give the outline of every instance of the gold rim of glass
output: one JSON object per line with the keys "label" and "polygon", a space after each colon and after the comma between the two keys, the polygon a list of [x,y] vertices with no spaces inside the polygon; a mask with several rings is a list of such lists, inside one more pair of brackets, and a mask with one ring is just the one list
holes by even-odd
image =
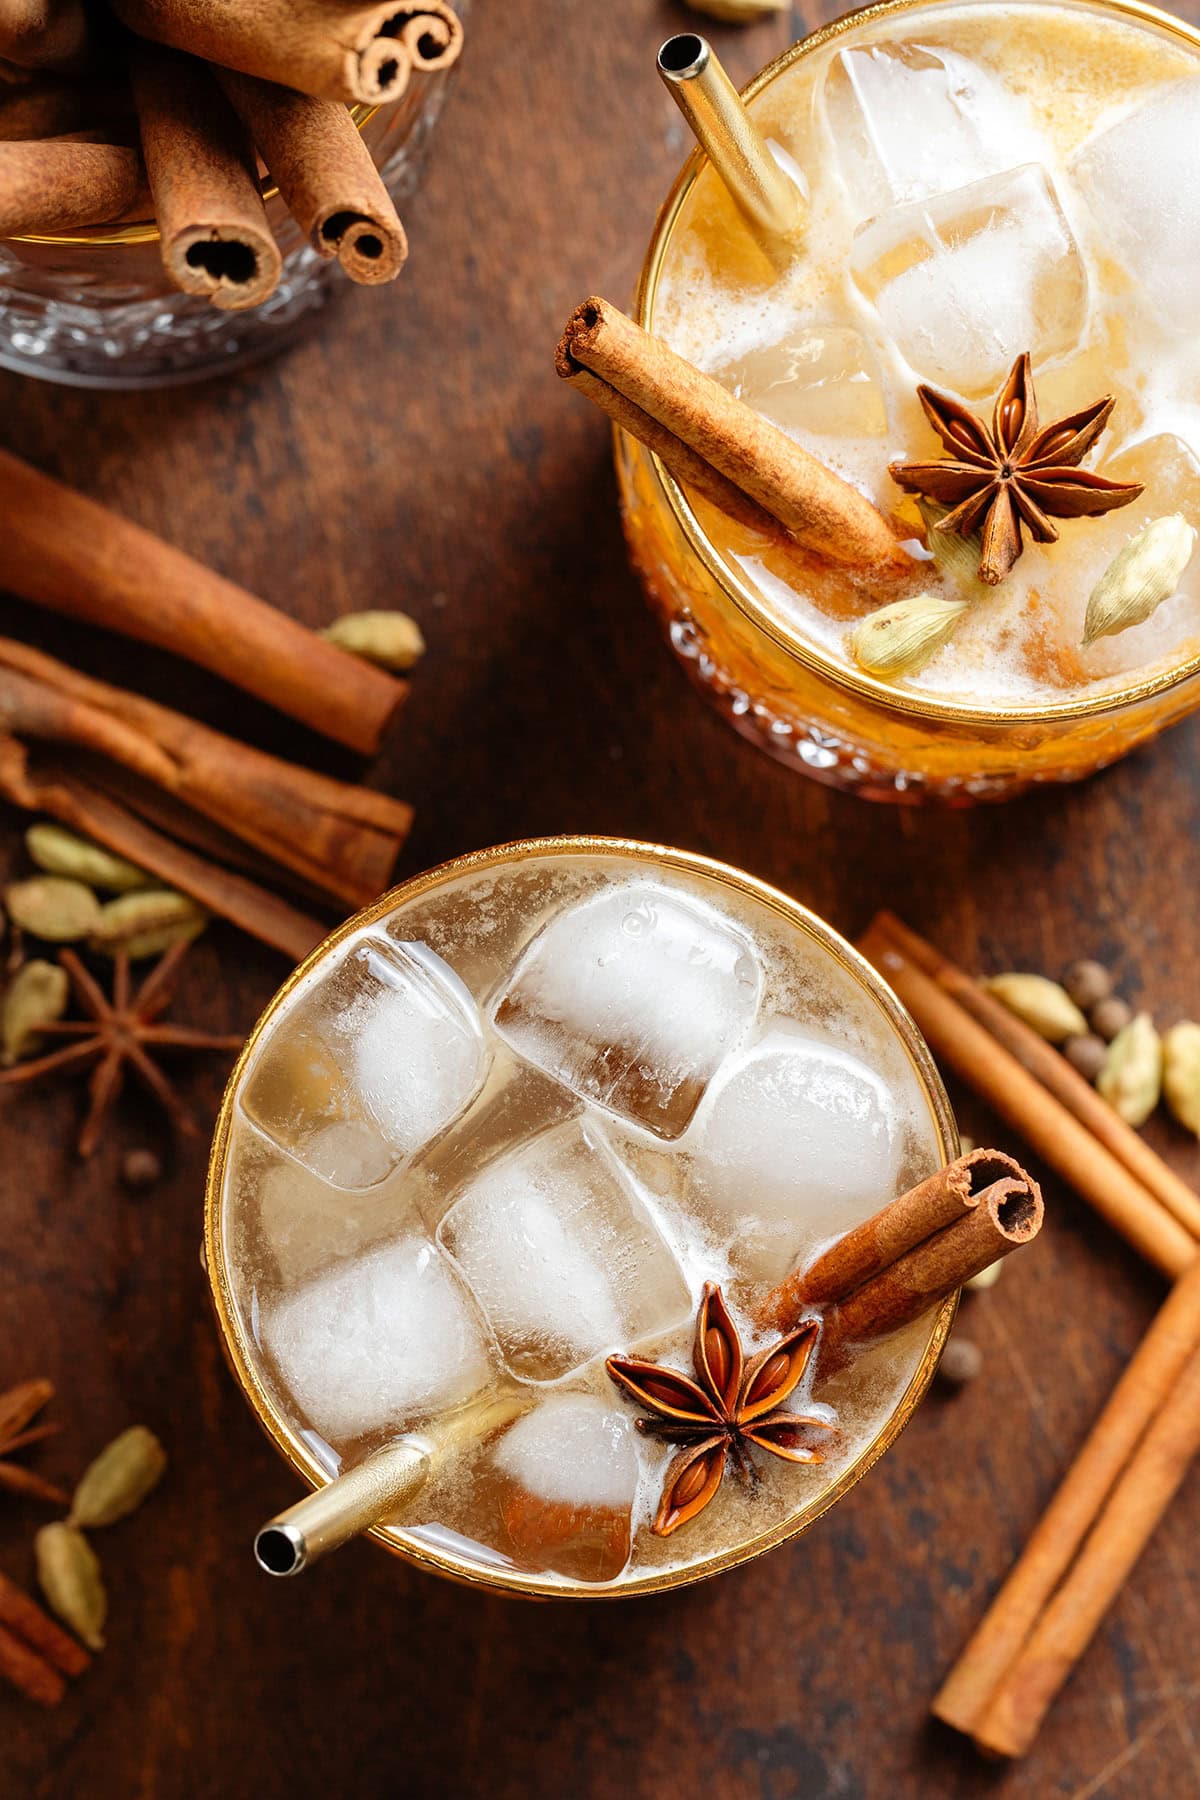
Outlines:
{"label": "gold rim of glass", "polygon": [[[30,233],[18,235],[10,241],[34,245],[49,246],[109,247],[159,242],[160,235],[157,223],[152,219],[117,224],[82,227],[56,233]],[[357,104],[350,108],[352,118],[360,132],[381,108],[375,105]],[[278,185],[267,176],[259,184],[264,204],[278,195]]]}
{"label": "gold rim of glass", "polygon": [[[1080,719],[1115,713],[1178,687],[1200,671],[1200,654],[1123,689],[1110,688],[1094,696],[1034,706],[985,706],[899,688],[842,664],[789,626],[726,564],[710,542],[683,491],[655,454],[634,443],[631,449],[649,457],[670,511],[674,514],[691,549],[726,596],[753,625],[795,661],[824,680],[884,708],[920,718],[970,725],[1023,725]],[[797,61],[819,51],[839,37],[903,12],[1002,4],[1004,0],[874,0],[801,38],[769,63],[740,91],[748,102]],[[698,147],[689,154],[660,212],[639,278],[634,313],[641,326],[649,330],[660,274],[677,217],[707,159]],[[1020,5],[1111,13],[1180,38],[1200,53],[1200,28],[1141,0],[1017,0]]]}
{"label": "gold rim of glass", "polygon": [[[337,928],[288,976],[255,1025],[228,1080],[216,1126],[206,1188],[204,1249],[207,1273],[225,1355],[238,1384],[265,1432],[310,1490],[326,1484],[330,1476],[276,1410],[264,1386],[233,1295],[224,1256],[223,1194],[232,1116],[244,1074],[268,1025],[299,983],[348,936],[440,886],[496,864],[567,855],[596,856],[656,862],[668,868],[708,877],[749,895],[814,940],[867,992],[900,1042],[919,1081],[946,1161],[958,1155],[957,1127],[941,1077],[914,1020],[871,965],[817,915],[777,889],[715,859],[661,845],[605,836],[563,836],[515,841],[456,858],[401,884]],[[374,1527],[366,1534],[401,1559],[466,1585],[525,1597],[621,1599],[688,1585],[748,1561],[808,1529],[870,1470],[909,1422],[932,1379],[955,1314],[958,1296],[951,1296],[934,1312],[923,1357],[895,1410],[861,1455],[812,1504],[758,1536],[682,1570],[652,1571],[616,1586],[598,1588],[518,1571],[476,1565],[405,1537],[400,1528]]]}

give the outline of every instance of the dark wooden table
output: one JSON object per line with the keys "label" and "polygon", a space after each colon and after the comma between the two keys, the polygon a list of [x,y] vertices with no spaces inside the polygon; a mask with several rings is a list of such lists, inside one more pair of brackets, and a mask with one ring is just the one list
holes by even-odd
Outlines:
{"label": "dark wooden table", "polygon": [[[116,1180],[122,1149],[158,1139],[158,1124],[132,1095],[91,1165],[72,1156],[79,1091],[62,1085],[3,1103],[0,1198],[0,1383],[43,1371],[58,1383],[64,1432],[37,1465],[69,1482],[100,1443],[133,1420],[152,1423],[172,1452],[168,1480],[142,1513],[103,1537],[111,1603],[110,1648],[54,1715],[0,1692],[0,1792],[6,1796],[456,1796],[893,1800],[985,1794],[1145,1800],[1200,1791],[1195,1705],[1200,1488],[1181,1496],[1023,1766],[997,1772],[927,1720],[931,1694],[1035,1520],[1160,1299],[1163,1284],[1057,1182],[1042,1244],[965,1310],[986,1370],[966,1393],[930,1398],[895,1451],[811,1537],[715,1582],[649,1603],[533,1606],[478,1597],[355,1545],[290,1585],[259,1576],[249,1555],[253,1529],[296,1491],[225,1372],[199,1267],[204,1140],[176,1154],[156,1191],[133,1197]],[[1200,727],[1191,723],[1094,782],[973,814],[870,808],[773,765],[706,712],[659,641],[624,560],[604,425],[552,374],[551,349],[567,310],[589,290],[626,297],[659,202],[686,149],[682,124],[652,72],[657,42],[696,17],[659,0],[479,0],[467,56],[410,219],[413,259],[396,291],[351,293],[284,358],[222,383],[150,395],[96,396],[0,377],[0,441],[140,519],[314,625],[351,606],[402,605],[425,624],[431,649],[378,780],[419,808],[402,873],[507,837],[581,829],[660,839],[724,857],[780,885],[853,934],[882,896],[969,966],[1056,969],[1081,952],[1110,960],[1126,993],[1167,1019],[1200,1009],[1195,943]],[[54,628],[4,600],[5,624],[294,755],[348,767],[213,682],[112,640]],[[194,952],[180,1011],[215,1029],[247,1029],[285,971],[279,959],[219,927]],[[740,80],[819,16],[797,11],[743,33],[714,32]],[[35,1508],[0,1501],[0,1568],[31,1579]],[[185,1075],[185,1092],[209,1124],[223,1073],[210,1063]],[[1200,1152],[1167,1127],[1152,1134],[1184,1173],[1200,1178]],[[963,1105],[966,1131],[993,1130],[979,1107]],[[18,819],[7,817],[2,843],[18,854]]]}

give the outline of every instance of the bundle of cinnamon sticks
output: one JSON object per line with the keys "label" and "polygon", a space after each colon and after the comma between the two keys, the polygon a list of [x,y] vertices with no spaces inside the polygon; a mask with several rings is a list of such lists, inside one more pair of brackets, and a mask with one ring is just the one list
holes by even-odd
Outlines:
{"label": "bundle of cinnamon sticks", "polygon": [[935,1715],[971,1738],[988,1755],[1014,1757],[1027,1753],[1056,1694],[1072,1673],[1200,1451],[1200,1199],[1044,1040],[936,949],[889,913],[877,916],[860,946],[905,1003],[940,1060],[971,1087],[1115,1228],[1174,1282],[1171,1291],[1016,1564],[932,1704]]}
{"label": "bundle of cinnamon sticks", "polygon": [[[142,696],[112,687],[12,639],[0,639],[0,796],[24,810],[42,812],[93,839],[298,961],[328,929],[318,916],[263,884],[283,885],[306,902],[343,909],[363,906],[385,888],[411,823],[411,808],[398,800],[267,755]],[[321,733],[362,753],[374,752],[407,691],[404,682],[317,635],[126,520],[0,451],[0,587],[59,613],[141,638],[216,671]]]}
{"label": "bundle of cinnamon sticks", "polygon": [[463,28],[447,0],[346,0],[36,0],[0,0],[0,237],[15,237],[155,218],[164,268],[174,285],[223,309],[238,310],[261,304],[275,288],[283,265],[263,204],[264,176],[275,185],[311,247],[360,284],[393,280],[408,254],[404,229],[349,108],[397,101],[413,75],[447,69],[461,52]]}

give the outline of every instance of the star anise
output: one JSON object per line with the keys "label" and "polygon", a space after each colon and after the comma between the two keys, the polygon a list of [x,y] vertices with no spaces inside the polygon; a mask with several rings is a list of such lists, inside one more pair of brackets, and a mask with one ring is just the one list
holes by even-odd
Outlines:
{"label": "star anise", "polygon": [[43,1379],[34,1379],[19,1384],[0,1394],[0,1487],[14,1493],[39,1498],[57,1506],[69,1504],[67,1494],[32,1471],[9,1460],[11,1453],[53,1435],[60,1428],[54,1423],[45,1423],[28,1429],[30,1422],[54,1395],[53,1384]]}
{"label": "star anise", "polygon": [[669,1464],[653,1532],[664,1537],[699,1514],[717,1494],[730,1458],[744,1480],[756,1475],[748,1453],[751,1444],[793,1463],[820,1462],[823,1455],[806,1441],[811,1428],[830,1429],[825,1421],[779,1410],[803,1377],[817,1336],[816,1323],[805,1322],[745,1362],[740,1338],[717,1285],[708,1283],[699,1308],[693,1352],[696,1381],[670,1366],[612,1356],[605,1363],[610,1377],[653,1416],[636,1420],[641,1431],[685,1446]]}
{"label": "star anise", "polygon": [[898,485],[952,508],[933,528],[970,538],[982,526],[981,580],[994,586],[1008,574],[1023,549],[1022,527],[1038,542],[1055,542],[1059,534],[1051,519],[1099,515],[1132,502],[1143,490],[1141,484],[1119,484],[1077,466],[1103,432],[1115,403],[1107,396],[1082,410],[1040,429],[1029,354],[1018,359],[995,402],[991,430],[956,399],[923,385],[916,390],[928,420],[950,454],[950,460],[891,465],[890,472]]}
{"label": "star anise", "polygon": [[59,1049],[0,1073],[0,1084],[24,1083],[55,1072],[91,1067],[89,1109],[78,1140],[78,1154],[87,1158],[96,1149],[107,1114],[123,1088],[127,1068],[137,1075],[183,1134],[196,1134],[197,1125],[153,1056],[162,1050],[240,1050],[243,1040],[238,1036],[214,1034],[158,1021],[174,996],[180,965],[189,945],[183,942],[172,945],[135,992],[131,985],[129,959],[122,954],[115,957],[111,1000],[72,950],[61,950],[59,960],[68,973],[76,999],[88,1018],[42,1025],[38,1035],[55,1035],[73,1040]]}

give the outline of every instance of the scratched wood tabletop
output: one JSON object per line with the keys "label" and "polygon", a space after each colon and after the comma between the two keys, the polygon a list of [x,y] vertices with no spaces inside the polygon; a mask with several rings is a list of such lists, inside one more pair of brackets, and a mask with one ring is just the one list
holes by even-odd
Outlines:
{"label": "scratched wood tabletop", "polygon": [[[1162,1296],[1162,1283],[1057,1181],[1046,1183],[1051,1218],[1039,1246],[964,1309],[986,1369],[967,1392],[933,1395],[883,1464],[807,1538],[716,1581],[654,1601],[538,1606],[479,1597],[354,1544],[295,1583],[272,1583],[251,1564],[253,1530],[297,1491],[225,1372],[198,1263],[205,1142],[176,1151],[158,1188],[131,1196],[115,1174],[124,1148],[162,1144],[157,1119],[130,1095],[90,1165],[72,1155],[80,1092],[68,1083],[0,1101],[0,1385],[39,1373],[57,1382],[63,1431],[36,1464],[68,1485],[95,1448],[132,1421],[153,1425],[172,1454],[167,1481],[141,1513],[103,1536],[111,1599],[109,1648],[53,1714],[0,1691],[5,1796],[477,1795],[804,1800],[988,1795],[1146,1800],[1200,1791],[1195,1711],[1200,1481],[1187,1485],[1022,1766],[990,1768],[927,1718],[930,1696],[1035,1521]],[[696,18],[668,0],[477,0],[468,49],[408,220],[413,259],[395,290],[347,292],[301,345],[245,374],[168,393],[100,396],[0,376],[0,442],[127,512],[315,626],[350,608],[399,604],[419,617],[431,643],[408,709],[372,779],[417,804],[402,874],[516,835],[582,830],[664,840],[730,860],[791,892],[852,935],[883,898],[968,967],[1057,969],[1081,953],[1111,961],[1124,993],[1167,1020],[1200,1009],[1194,906],[1200,850],[1200,725],[1192,722],[1094,782],[974,813],[882,809],[824,790],[746,747],[695,698],[656,634],[625,562],[603,421],[555,380],[550,353],[568,309],[591,290],[626,300],[656,209],[687,149],[682,124],[652,70],[657,43]],[[342,773],[354,766],[206,676],[0,600],[5,627],[292,755]],[[285,972],[279,959],[222,926],[190,958],[178,1012],[211,1030],[247,1030]],[[714,36],[739,81],[825,15],[803,10]],[[0,1568],[31,1581],[34,1507],[0,1501]],[[211,1061],[181,1076],[207,1130],[224,1073]],[[1167,1125],[1151,1135],[1184,1175],[1200,1180],[1200,1153]],[[997,1128],[969,1101],[959,1115],[972,1136]],[[3,817],[0,844],[10,861],[19,849],[19,820]]]}

